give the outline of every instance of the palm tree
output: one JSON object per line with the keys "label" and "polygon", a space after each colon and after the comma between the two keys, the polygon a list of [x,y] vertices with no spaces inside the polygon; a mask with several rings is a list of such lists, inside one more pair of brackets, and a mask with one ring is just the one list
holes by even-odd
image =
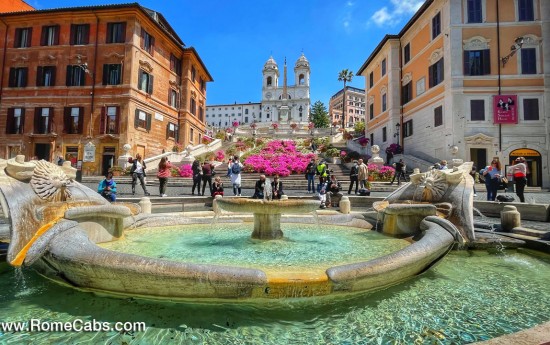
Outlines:
{"label": "palm tree", "polygon": [[351,82],[354,75],[352,71],[348,69],[344,69],[338,73],[338,81],[343,81],[344,85],[343,102],[342,124],[342,128],[345,128],[346,106],[346,102],[347,104],[346,97],[346,84],[347,82]]}

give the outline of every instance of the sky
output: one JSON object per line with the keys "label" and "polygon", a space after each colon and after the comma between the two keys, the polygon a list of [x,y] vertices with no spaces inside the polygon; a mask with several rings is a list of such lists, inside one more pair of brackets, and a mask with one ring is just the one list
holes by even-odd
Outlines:
{"label": "sky", "polygon": [[[163,14],[187,47],[191,46],[196,49],[214,80],[207,85],[207,105],[257,102],[261,101],[262,67],[271,55],[278,63],[282,79],[283,61],[287,59],[289,85],[294,83],[293,68],[302,51],[310,63],[311,72],[310,79],[311,104],[320,99],[327,107],[331,96],[343,88],[343,83],[337,80],[339,71],[349,68],[354,75],[386,34],[397,34],[425,0],[232,0],[204,0],[200,1],[180,0],[140,0],[141,5]],[[103,0],[25,0],[28,4],[38,9],[42,9],[128,3],[133,1]],[[349,85],[360,88],[365,88],[364,76],[355,76]]]}

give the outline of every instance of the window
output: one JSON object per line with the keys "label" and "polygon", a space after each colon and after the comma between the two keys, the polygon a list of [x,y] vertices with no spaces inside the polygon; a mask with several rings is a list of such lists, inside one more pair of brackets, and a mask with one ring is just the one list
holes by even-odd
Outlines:
{"label": "window", "polygon": [[524,120],[529,121],[536,121],[540,119],[539,116],[539,100],[536,98],[532,99],[523,99],[523,108]]}
{"label": "window", "polygon": [[374,78],[373,73],[372,71],[369,75],[369,88],[372,88],[374,84]]}
{"label": "window", "polygon": [[38,66],[37,71],[37,75],[36,86],[55,86],[55,82],[56,68],[55,66]]}
{"label": "window", "polygon": [[248,114],[249,112],[249,110],[247,109],[245,109],[245,114]]}
{"label": "window", "polygon": [[410,43],[408,43],[404,48],[403,54],[404,56],[404,64],[408,63],[410,60]]}
{"label": "window", "polygon": [[414,121],[410,120],[403,123],[403,136],[404,138],[409,137],[413,135],[413,122]]}
{"label": "window", "polygon": [[122,82],[122,64],[104,64],[103,67],[103,85],[120,85]]}
{"label": "window", "polygon": [[381,65],[381,74],[383,77],[386,73],[386,59],[383,59]]}
{"label": "window", "polygon": [[470,103],[471,121],[485,121],[485,101],[483,100],[471,100]]}
{"label": "window", "polygon": [[139,71],[138,84],[138,89],[145,92],[149,94],[153,94],[153,86],[154,76],[140,69]]}
{"label": "window", "polygon": [[68,65],[67,67],[66,80],[66,86],[84,86],[85,84],[85,73],[84,68],[79,65]]}
{"label": "window", "polygon": [[200,121],[204,121],[204,112],[203,107],[200,107],[199,105],[199,119]]}
{"label": "window", "polygon": [[371,103],[369,106],[369,115],[370,119],[373,119],[374,117],[374,103]]}
{"label": "window", "polygon": [[170,70],[175,73],[176,73],[176,75],[181,77],[182,67],[182,63],[181,59],[177,58],[175,55],[171,54],[170,57]]}
{"label": "window", "polygon": [[191,71],[191,79],[194,84],[196,77],[196,70],[194,66],[192,66]]}
{"label": "window", "polygon": [[177,91],[173,89],[169,89],[169,95],[168,102],[170,106],[177,108],[179,107],[179,100],[178,93]]}
{"label": "window", "polygon": [[135,118],[134,127],[136,128],[140,128],[144,129],[148,131],[151,129],[151,121],[152,115],[141,110],[136,108],[135,113]]}
{"label": "window", "polygon": [[441,83],[444,79],[444,58],[441,58],[441,59],[429,67],[429,86],[430,88],[435,86]]}
{"label": "window", "polygon": [[374,145],[374,133],[370,133],[370,142],[371,146]]}
{"label": "window", "polygon": [[14,43],[14,48],[24,48],[29,47],[31,46],[32,32],[32,28],[16,28],[15,32]]}
{"label": "window", "polygon": [[439,106],[434,109],[434,127],[438,127],[442,125],[443,123],[443,111],[442,106]]}
{"label": "window", "polygon": [[[190,128],[190,139],[189,137],[190,142],[193,142],[194,138],[194,129],[192,128]],[[227,122],[225,124],[227,127]]]}
{"label": "window", "polygon": [[386,111],[387,107],[387,94],[383,94],[382,97],[382,112]]}
{"label": "window", "polygon": [[383,142],[386,142],[387,140],[387,127],[383,127],[382,130],[382,138]]}
{"label": "window", "polygon": [[177,142],[178,134],[178,127],[176,124],[172,123],[168,123],[167,126],[167,131],[166,135],[167,139],[170,138],[174,138]]}
{"label": "window", "polygon": [[413,96],[412,89],[412,82],[410,82],[403,86],[402,87],[402,104],[405,104],[412,100]]}
{"label": "window", "polygon": [[270,75],[268,78],[267,76],[266,82],[266,86],[272,86],[272,78]]}
{"label": "window", "polygon": [[70,40],[70,44],[73,45],[85,45],[89,43],[89,33],[90,25],[88,24],[71,24]]}
{"label": "window", "polygon": [[536,58],[536,48],[525,48],[521,49],[521,73],[524,74],[535,74],[537,73]]}
{"label": "window", "polygon": [[24,67],[17,67],[15,68],[10,68],[10,72],[9,87],[25,87],[27,86],[27,82],[28,68]]}
{"label": "window", "polygon": [[24,120],[25,108],[8,108],[6,128],[6,134],[21,134],[25,131],[23,130],[24,124]]}
{"label": "window", "polygon": [[64,110],[64,132],[68,134],[81,134],[83,127],[83,108],[79,107],[66,107]]}
{"label": "window", "polygon": [[[204,92],[206,87],[206,83],[204,79],[202,78],[203,77],[199,78],[200,83],[200,87],[201,91],[203,91]],[[240,110],[240,107],[239,108]]]}
{"label": "window", "polygon": [[47,134],[51,132],[51,128],[53,120],[53,108],[35,108],[34,129],[35,134]]}
{"label": "window", "polygon": [[[191,98],[190,103],[190,111],[194,116],[196,113],[196,103],[195,99]],[[228,115],[229,114],[225,114],[227,118]]]}
{"label": "window", "polygon": [[439,11],[432,19],[432,39],[435,39],[441,32],[441,15]]}
{"label": "window", "polygon": [[102,134],[118,134],[119,131],[118,126],[119,120],[118,122],[119,114],[119,107],[115,106],[107,106],[103,108],[102,107],[101,127],[100,129]]}
{"label": "window", "polygon": [[142,28],[141,31],[141,48],[143,49],[151,55],[154,55],[154,50],[155,38]]}
{"label": "window", "polygon": [[467,3],[467,17],[468,23],[481,23],[482,21],[482,3],[481,5],[482,0],[468,0]]}
{"label": "window", "polygon": [[464,51],[464,75],[474,76],[490,74],[490,52],[489,48],[484,50],[476,50]]}
{"label": "window", "polygon": [[304,74],[300,74],[299,77],[299,85],[305,85],[305,78]]}
{"label": "window", "polygon": [[117,22],[113,23],[108,23],[107,26],[107,32],[106,43],[123,43],[125,42],[126,30],[126,23],[124,22]]}
{"label": "window", "polygon": [[533,21],[534,19],[534,11],[533,0],[518,0],[518,11],[519,21]]}
{"label": "window", "polygon": [[41,46],[49,46],[58,45],[59,43],[59,25],[54,25],[52,26],[43,26],[42,28],[41,41]]}

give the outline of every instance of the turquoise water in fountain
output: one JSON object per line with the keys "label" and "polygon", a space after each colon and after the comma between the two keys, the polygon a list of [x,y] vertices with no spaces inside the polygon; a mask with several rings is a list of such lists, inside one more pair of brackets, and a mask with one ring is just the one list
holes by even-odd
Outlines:
{"label": "turquoise water in fountain", "polygon": [[96,320],[113,323],[118,321],[145,322],[148,328],[145,332],[30,333],[0,331],[0,344],[259,344],[464,344],[518,331],[550,320],[550,256],[538,255],[525,251],[505,251],[499,254],[493,254],[483,251],[465,251],[451,252],[439,264],[422,275],[397,286],[373,293],[325,298],[272,300],[255,303],[234,303],[228,302],[204,303],[137,300],[133,298],[121,299],[97,295],[58,285],[39,276],[30,269],[25,269],[22,273],[4,264],[0,264],[0,321],[27,321],[32,318],[50,321]]}
{"label": "turquoise water in fountain", "polygon": [[317,226],[310,224],[280,224],[285,236],[282,240],[261,241],[251,239],[252,224],[226,224],[215,224],[215,229],[210,225],[202,225],[167,227],[134,230],[125,232],[124,240],[101,244],[105,249],[145,256],[187,262],[283,270],[288,269],[295,269],[327,268],[338,264],[365,261],[397,251],[409,245],[408,241],[392,238],[373,231],[357,228],[338,226]]}

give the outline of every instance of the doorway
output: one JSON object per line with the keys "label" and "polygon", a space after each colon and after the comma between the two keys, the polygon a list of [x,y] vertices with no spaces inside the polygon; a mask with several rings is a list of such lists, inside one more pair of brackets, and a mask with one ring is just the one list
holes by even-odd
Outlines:
{"label": "doorway", "polygon": [[486,167],[487,165],[487,149],[483,148],[470,148],[470,158],[473,162],[476,167],[478,171]]}
{"label": "doorway", "polygon": [[34,153],[35,151],[35,156],[37,160],[43,160],[41,159],[48,161],[50,160],[50,150],[51,146],[49,143],[43,144],[45,143],[36,143]]}
{"label": "doorway", "polygon": [[542,159],[540,154],[538,151],[526,148],[521,148],[523,149],[518,149],[511,152],[509,157],[510,161],[510,165],[516,164],[515,159],[519,157],[524,157],[526,161],[527,169],[527,186],[536,187],[542,187]]}
{"label": "doorway", "polygon": [[115,159],[115,147],[105,147],[103,148],[102,161],[102,167],[101,172],[104,177],[107,173],[108,173],[109,169],[113,167],[115,164],[114,165]]}

